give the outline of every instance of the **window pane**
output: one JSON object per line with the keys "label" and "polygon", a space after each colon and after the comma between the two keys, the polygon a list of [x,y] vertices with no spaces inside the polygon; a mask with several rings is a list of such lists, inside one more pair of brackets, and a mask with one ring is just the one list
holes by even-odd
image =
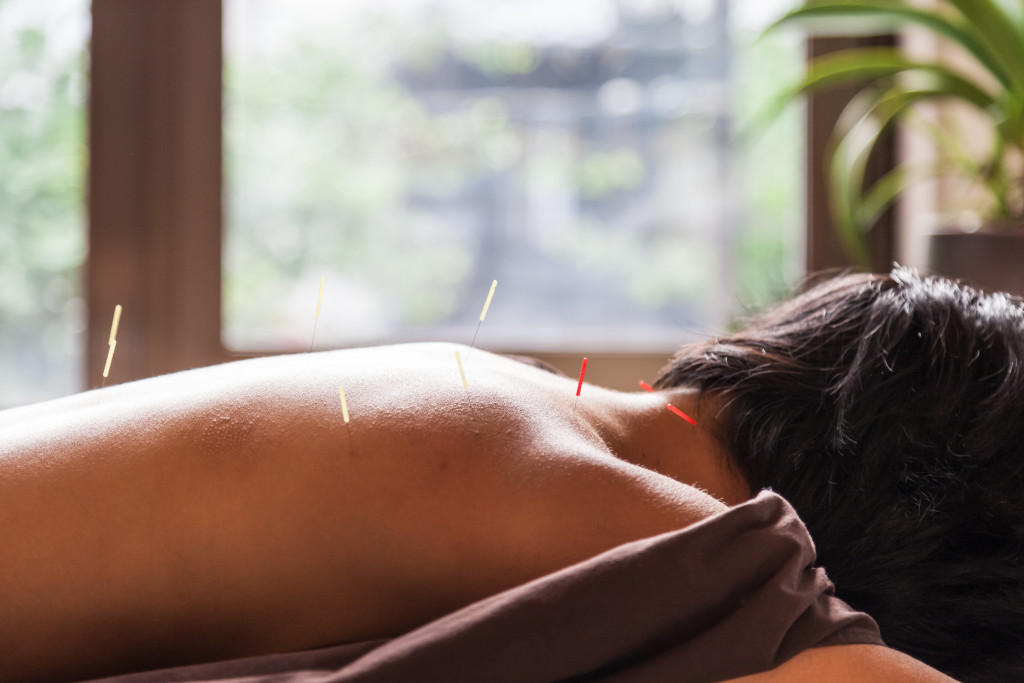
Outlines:
{"label": "window pane", "polygon": [[85,55],[89,26],[89,3],[85,0],[0,0],[0,167],[4,179],[0,184],[0,372],[0,409],[79,391],[83,384],[82,359],[84,342],[85,308],[80,291],[80,268],[86,252],[83,188],[86,159],[84,105],[86,84]]}
{"label": "window pane", "polygon": [[802,48],[795,35],[750,42],[789,3],[758,0],[502,0],[352,0],[344,3],[310,0],[230,0],[226,6],[226,119],[228,222],[225,289],[225,342],[234,349],[308,349],[320,276],[328,282],[315,338],[319,347],[434,338],[469,342],[492,278],[501,282],[486,322],[488,348],[663,350],[724,325],[742,306],[776,297],[801,274],[802,142],[798,112],[790,112],[756,145],[741,149],[736,134],[802,67]]}

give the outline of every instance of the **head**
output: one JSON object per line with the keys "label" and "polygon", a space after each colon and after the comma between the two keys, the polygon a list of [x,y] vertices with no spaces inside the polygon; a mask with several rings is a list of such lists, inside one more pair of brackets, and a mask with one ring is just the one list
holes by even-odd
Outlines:
{"label": "head", "polygon": [[899,267],[889,275],[847,275],[831,280],[776,308],[739,333],[683,348],[659,378],[657,387],[694,386],[722,403],[718,437],[727,445],[735,467],[755,490],[770,487],[793,503],[815,540],[819,561],[836,585],[838,596],[877,619],[887,643],[955,677],[972,681],[1024,680],[1024,303],[1005,294],[984,294],[941,278],[925,278]]}

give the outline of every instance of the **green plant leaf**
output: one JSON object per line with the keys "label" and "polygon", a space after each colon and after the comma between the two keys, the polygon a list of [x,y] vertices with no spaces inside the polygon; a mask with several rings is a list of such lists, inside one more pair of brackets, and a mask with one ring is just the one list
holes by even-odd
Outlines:
{"label": "green plant leaf", "polygon": [[931,74],[941,79],[950,96],[957,97],[973,104],[984,111],[997,104],[996,98],[965,77],[944,65],[932,62],[921,62],[909,59],[893,48],[856,48],[823,55],[809,63],[807,75],[790,96],[796,96],[813,90],[855,81],[872,81],[909,72]]}
{"label": "green plant leaf", "polygon": [[761,112],[745,131],[741,132],[740,139],[752,139],[758,130],[763,130],[783,112],[790,102],[811,91],[858,81],[874,81],[913,74],[920,80],[928,81],[922,88],[945,89],[947,96],[963,99],[993,117],[1019,123],[1019,119],[1006,111],[1005,105],[1015,100],[1008,99],[999,100],[957,72],[941,64],[911,60],[894,48],[854,48],[821,56],[812,61],[803,80],[789,90],[782,93]]}
{"label": "green plant leaf", "polygon": [[849,255],[865,268],[870,266],[865,240],[865,236],[872,226],[858,221],[858,212],[867,162],[879,138],[887,127],[889,121],[877,115],[878,103],[885,98],[885,94],[879,95],[877,90],[862,90],[851,101],[843,111],[826,147],[825,162],[828,169],[827,178],[830,214],[836,229]]}
{"label": "green plant leaf", "polygon": [[994,0],[1012,20],[1014,26],[1020,30],[1024,30],[1024,4],[1019,0]]}
{"label": "green plant leaf", "polygon": [[788,13],[769,27],[766,32],[787,24],[798,23],[813,29],[814,22],[822,20],[837,20],[856,18],[880,19],[886,26],[896,29],[906,24],[916,24],[952,41],[972,55],[1006,87],[1014,83],[1002,60],[995,55],[983,35],[978,35],[975,26],[964,21],[962,17],[942,11],[942,7],[928,9],[898,4],[884,0],[821,0],[810,2]]}
{"label": "green plant leaf", "polygon": [[1017,92],[1024,93],[1024,42],[1021,38],[1020,24],[1016,17],[1003,5],[992,0],[946,0],[949,4],[956,8],[975,27],[978,34],[986,38],[994,55],[998,59],[1015,83]]}
{"label": "green plant leaf", "polygon": [[[844,181],[850,192],[850,205],[856,204],[863,190],[864,175],[868,160],[881,135],[890,128],[892,123],[918,101],[948,96],[943,90],[908,90],[896,86],[879,94],[864,90],[847,105],[831,136],[827,157],[833,173],[845,176]],[[870,229],[871,225],[864,225],[864,231]]]}
{"label": "green plant leaf", "polygon": [[[869,19],[878,27],[920,26],[966,50],[994,79],[979,78],[975,70],[964,71],[936,61],[913,60],[893,48],[875,47],[856,48],[824,55],[811,61],[805,78],[789,93],[789,98],[839,85],[851,85],[859,89],[836,123],[826,151],[830,208],[837,232],[852,256],[866,266],[868,255],[864,237],[881,215],[906,188],[926,178],[944,174],[959,174],[983,184],[1005,213],[1010,182],[1002,151],[1012,147],[1016,156],[1024,146],[1024,3],[1019,0],[938,0],[925,6],[908,0],[808,0],[767,29],[798,22],[815,30],[814,22]],[[936,132],[941,162],[895,168],[865,190],[865,174],[870,157],[881,136],[897,121],[914,120],[915,105],[925,99],[957,98],[979,109],[990,124],[997,144],[992,154],[979,160],[965,151],[947,149],[957,138],[948,133]]]}
{"label": "green plant leaf", "polygon": [[849,196],[845,191],[848,186],[842,184],[842,175],[829,171],[829,207],[834,226],[847,252],[857,264],[865,268],[870,268],[870,259],[865,240],[866,231],[857,221],[857,216],[849,200]]}
{"label": "green plant leaf", "polygon": [[863,237],[871,230],[885,206],[877,210],[873,207],[884,195],[887,184],[875,185],[868,195],[864,195],[864,182],[868,161],[880,137],[915,104],[924,100],[949,97],[949,93],[939,83],[936,88],[910,89],[898,85],[882,92],[866,90],[860,92],[845,108],[833,132],[826,153],[826,160],[829,170],[829,191],[831,215],[842,238],[852,255],[858,258],[867,254]]}
{"label": "green plant leaf", "polygon": [[[911,107],[924,100],[955,98],[939,74],[935,81],[923,87],[909,87],[900,83],[879,94],[863,90],[845,109],[833,132],[833,139],[843,139],[851,136],[855,126],[864,125],[867,120],[873,121],[872,125],[880,128],[875,136],[866,140],[857,150],[857,154],[865,156],[869,154],[878,136],[896,120],[901,118]],[[993,121],[993,126],[997,126],[997,121]]]}
{"label": "green plant leaf", "polygon": [[865,241],[866,230],[863,224],[857,223],[857,213],[854,208],[855,197],[850,180],[850,168],[840,162],[843,154],[830,158],[827,180],[830,216],[848,254],[861,266],[868,267],[870,262]]}
{"label": "green plant leaf", "polygon": [[903,191],[924,180],[950,174],[950,170],[942,164],[934,163],[905,164],[892,169],[880,178],[863,197],[852,220],[859,225],[873,226],[883,213]]}

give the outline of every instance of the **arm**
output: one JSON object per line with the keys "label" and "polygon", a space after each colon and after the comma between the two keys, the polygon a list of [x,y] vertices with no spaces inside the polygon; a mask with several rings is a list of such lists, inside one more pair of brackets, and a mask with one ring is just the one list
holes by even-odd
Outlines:
{"label": "arm", "polygon": [[729,683],[801,683],[805,681],[828,681],[832,683],[861,683],[865,681],[884,683],[948,683],[954,680],[923,663],[898,651],[875,645],[844,645],[811,649],[801,653],[771,671],[735,679]]}

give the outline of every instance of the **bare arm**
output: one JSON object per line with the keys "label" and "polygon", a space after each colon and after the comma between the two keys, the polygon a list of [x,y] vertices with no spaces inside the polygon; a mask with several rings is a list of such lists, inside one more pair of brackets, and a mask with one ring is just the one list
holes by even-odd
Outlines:
{"label": "bare arm", "polygon": [[828,681],[832,683],[860,683],[867,681],[882,683],[948,683],[954,680],[921,662],[898,651],[875,645],[845,645],[806,650],[771,671],[735,679],[729,683],[802,683],[806,681]]}

